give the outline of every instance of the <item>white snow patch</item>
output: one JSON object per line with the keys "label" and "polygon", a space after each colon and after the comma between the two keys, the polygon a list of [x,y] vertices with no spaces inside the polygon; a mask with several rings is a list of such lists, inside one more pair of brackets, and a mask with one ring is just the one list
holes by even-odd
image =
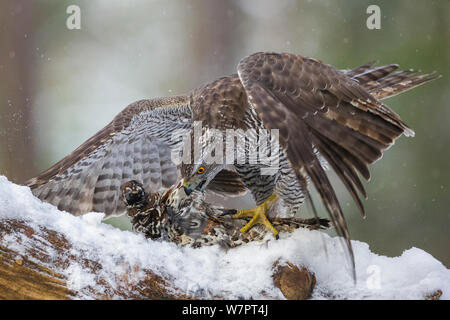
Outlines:
{"label": "white snow patch", "polygon": [[81,265],[77,263],[72,263],[66,270],[66,275],[68,275],[68,279],[67,284],[72,290],[79,291],[93,283],[94,283],[95,279],[95,275],[91,273],[84,270]]}
{"label": "white snow patch", "polygon": [[[291,234],[283,234],[280,240],[273,240],[269,236],[265,242],[255,242],[227,251],[215,246],[196,249],[178,246],[172,243],[148,240],[141,235],[117,229],[101,222],[104,215],[100,213],[90,213],[80,217],[73,216],[35,198],[29,188],[10,183],[4,176],[0,176],[0,219],[16,218],[24,220],[33,226],[44,226],[64,234],[72,245],[71,254],[98,261],[104,267],[95,275],[81,265],[74,263],[61,272],[67,276],[70,288],[78,292],[80,298],[87,297],[87,286],[95,287],[99,276],[113,286],[117,285],[117,276],[124,273],[129,266],[138,266],[140,270],[151,269],[165,277],[170,277],[178,288],[207,297],[221,293],[230,298],[283,298],[281,292],[273,286],[272,265],[278,259],[305,266],[316,274],[317,282],[312,299],[421,299],[439,289],[443,292],[442,299],[450,299],[450,270],[429,254],[418,248],[406,249],[400,257],[390,258],[372,253],[366,243],[352,241],[356,260],[357,282],[355,286],[345,262],[345,254],[338,238],[320,232],[301,229]],[[14,248],[14,243],[28,241],[21,233],[13,236],[0,236],[0,244]],[[323,251],[325,242],[327,254]],[[46,252],[52,256],[55,252]]]}

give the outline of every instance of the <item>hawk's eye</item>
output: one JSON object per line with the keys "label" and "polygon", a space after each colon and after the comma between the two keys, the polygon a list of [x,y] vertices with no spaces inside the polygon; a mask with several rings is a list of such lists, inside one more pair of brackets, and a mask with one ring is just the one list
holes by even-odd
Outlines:
{"label": "hawk's eye", "polygon": [[198,174],[203,174],[205,171],[204,167],[200,167],[197,171]]}

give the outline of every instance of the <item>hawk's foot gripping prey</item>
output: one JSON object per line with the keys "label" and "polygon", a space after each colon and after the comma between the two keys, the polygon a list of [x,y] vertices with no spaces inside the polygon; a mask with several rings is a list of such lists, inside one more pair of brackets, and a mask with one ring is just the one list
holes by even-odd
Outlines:
{"label": "hawk's foot gripping prey", "polygon": [[253,209],[247,210],[240,210],[235,214],[231,217],[238,219],[247,218],[251,218],[251,220],[243,227],[239,230],[243,233],[247,232],[251,228],[256,224],[261,224],[268,228],[278,240],[278,232],[266,216],[267,211],[277,202],[279,198],[276,194],[272,194],[265,202]]}
{"label": "hawk's foot gripping prey", "polygon": [[[190,245],[194,247],[199,247],[217,244],[226,248],[232,248],[253,241],[262,241],[270,230],[263,226],[256,226],[244,233],[241,231],[249,218],[233,218],[232,214],[236,214],[236,210],[230,210],[216,207],[207,203],[200,197],[193,198],[188,196],[181,185],[174,186],[163,194],[145,192],[142,183],[132,180],[121,185],[122,199],[127,208],[127,214],[130,218],[134,230],[148,238],[166,240],[181,245]],[[274,229],[271,222],[282,232],[292,232],[299,228],[306,228],[312,230],[326,229],[330,227],[330,220],[324,219],[279,218],[275,217],[270,221],[264,216],[267,222]],[[277,199],[274,195],[265,205],[270,208]],[[244,216],[249,214],[243,212]]]}

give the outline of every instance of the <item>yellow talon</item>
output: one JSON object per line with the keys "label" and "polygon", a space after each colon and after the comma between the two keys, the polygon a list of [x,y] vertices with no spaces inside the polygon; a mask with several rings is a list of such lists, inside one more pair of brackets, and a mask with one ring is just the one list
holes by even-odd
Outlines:
{"label": "yellow talon", "polygon": [[262,224],[268,228],[272,233],[277,238],[278,232],[267,218],[265,213],[275,204],[278,199],[277,195],[272,194],[265,202],[253,209],[247,210],[238,210],[238,212],[231,217],[236,218],[250,218],[252,219],[240,230],[243,234],[256,224]]}

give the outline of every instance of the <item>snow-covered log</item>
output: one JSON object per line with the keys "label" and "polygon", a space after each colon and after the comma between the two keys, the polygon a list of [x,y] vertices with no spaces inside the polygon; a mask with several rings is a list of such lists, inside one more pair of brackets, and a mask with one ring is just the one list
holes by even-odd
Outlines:
{"label": "snow-covered log", "polygon": [[[26,220],[4,219],[0,221],[0,241],[7,240],[7,246],[0,245],[0,299],[71,299],[75,298],[108,299],[184,299],[191,298],[179,290],[173,289],[169,279],[165,279],[148,269],[141,269],[137,266],[130,266],[124,260],[115,278],[111,272],[111,277],[96,277],[105,267],[95,257],[85,258],[82,251],[73,250],[74,245],[63,234],[42,225],[30,225]],[[18,240],[11,242],[12,237]]]}
{"label": "snow-covered log", "polygon": [[[31,216],[8,214],[3,209],[0,218],[0,299],[69,299],[78,298],[101,299],[194,299],[204,297],[227,298],[225,294],[218,292],[211,296],[191,290],[176,287],[169,275],[152,270],[155,264],[147,266],[135,262],[131,264],[119,254],[109,257],[115,261],[105,259],[95,246],[95,239],[87,245],[83,241],[88,240],[83,234],[83,227],[91,236],[96,233],[92,226],[93,221],[100,222],[101,216],[95,214],[87,219],[70,217],[69,221],[60,220],[66,213],[58,213],[52,223],[48,223],[52,216],[41,219],[39,211],[28,211],[25,201],[19,201],[14,205],[19,211],[22,204],[24,210],[31,213]],[[315,277],[304,268],[299,268],[291,264],[281,266],[278,261],[273,275],[274,285],[280,289],[285,297],[291,299],[304,299],[309,298],[315,283]],[[13,203],[3,197],[0,203],[5,210]],[[73,231],[67,235],[57,226],[62,224]],[[106,241],[103,236],[105,231],[100,228],[97,236]],[[143,252],[134,252],[138,254],[150,254],[151,248]],[[126,241],[130,246],[130,250],[134,251],[133,244]],[[87,221],[90,228],[83,225]],[[10,187],[18,187],[8,183]]]}
{"label": "snow-covered log", "polygon": [[[71,278],[59,271],[76,264],[87,272],[95,274],[104,267],[97,261],[71,254],[72,245],[63,234],[48,229],[42,226],[37,229],[30,227],[24,220],[5,219],[0,222],[0,238],[21,234],[31,240],[24,246],[19,243],[11,245],[12,249],[0,245],[0,299],[71,299],[80,297],[78,290],[70,285]],[[196,299],[195,294],[191,292],[190,295],[174,287],[169,278],[164,278],[156,274],[151,269],[141,269],[137,266],[133,267],[128,265],[124,262],[123,268],[124,272],[119,273],[112,283],[100,278],[94,280],[92,284],[83,289],[83,297],[94,299]],[[281,266],[277,264],[274,274],[274,285],[281,290],[284,296],[289,299],[305,299],[309,298],[315,283],[315,277],[304,268],[300,269],[292,264]],[[51,258],[48,252],[53,252]],[[219,295],[215,298],[224,298]]]}
{"label": "snow-covered log", "polygon": [[226,251],[216,246],[199,248],[180,247],[172,243],[148,240],[141,235],[115,228],[101,222],[104,214],[90,213],[81,217],[75,217],[35,198],[28,188],[11,183],[4,177],[0,177],[0,298],[69,299],[185,299],[200,298],[235,299],[293,299],[308,298],[313,287],[312,299],[399,299],[450,298],[450,271],[444,265],[427,253],[417,248],[406,250],[400,257],[392,258],[377,255],[371,252],[367,244],[356,241],[352,242],[355,251],[357,274],[356,285],[352,280],[340,240],[317,231],[299,230],[291,234],[282,234],[278,241],[268,236],[267,241],[251,243]]}

